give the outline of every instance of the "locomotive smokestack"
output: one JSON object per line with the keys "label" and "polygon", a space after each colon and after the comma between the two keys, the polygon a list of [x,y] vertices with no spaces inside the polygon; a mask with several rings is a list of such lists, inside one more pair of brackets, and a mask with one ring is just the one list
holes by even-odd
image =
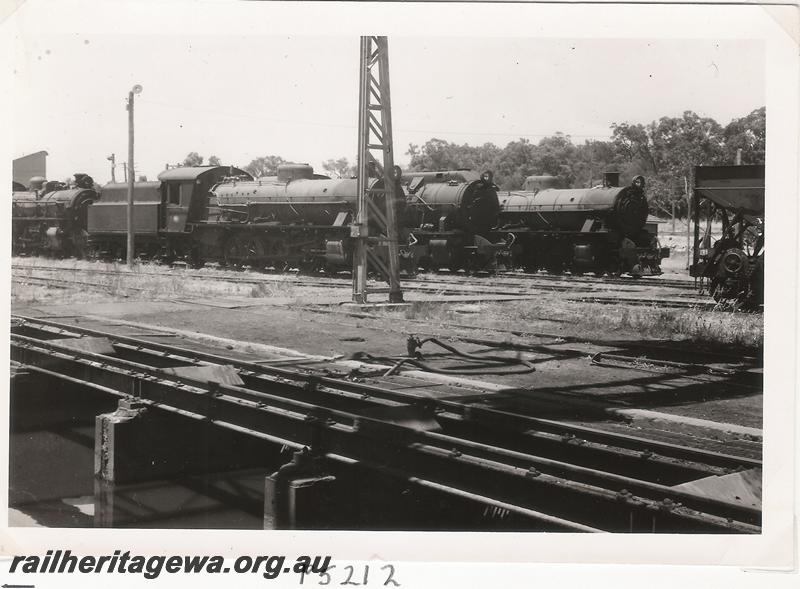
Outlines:
{"label": "locomotive smokestack", "polygon": [[619,183],[620,173],[616,172],[605,172],[603,178],[603,186],[607,188],[612,187],[618,187]]}

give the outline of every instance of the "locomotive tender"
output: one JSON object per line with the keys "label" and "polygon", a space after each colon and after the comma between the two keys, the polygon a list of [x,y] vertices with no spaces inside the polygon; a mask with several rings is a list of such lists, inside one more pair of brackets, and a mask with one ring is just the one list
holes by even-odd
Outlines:
{"label": "locomotive tender", "polygon": [[[251,178],[249,174],[236,168],[216,166],[170,168],[158,175],[159,182],[135,182],[133,188],[133,224],[135,235],[135,255],[172,261],[177,258],[185,258],[192,263],[201,265],[200,248],[195,230],[197,226],[207,222],[210,201],[209,190],[228,175],[236,174]],[[101,199],[90,208],[88,216],[88,229],[91,246],[96,253],[103,257],[124,258],[126,253],[127,205],[128,186],[124,183],[109,183],[102,188]]]}

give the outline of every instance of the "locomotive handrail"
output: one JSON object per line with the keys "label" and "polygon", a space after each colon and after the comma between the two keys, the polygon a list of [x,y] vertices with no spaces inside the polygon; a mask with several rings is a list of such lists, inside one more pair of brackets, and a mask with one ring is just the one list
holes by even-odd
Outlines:
{"label": "locomotive handrail", "polygon": [[422,198],[419,194],[415,193],[412,193],[412,195],[425,205],[430,211],[434,211],[434,208]]}
{"label": "locomotive handrail", "polygon": [[216,207],[222,212],[238,214],[242,215],[246,217],[249,213],[245,211],[241,211],[234,209],[230,209],[222,207]]}

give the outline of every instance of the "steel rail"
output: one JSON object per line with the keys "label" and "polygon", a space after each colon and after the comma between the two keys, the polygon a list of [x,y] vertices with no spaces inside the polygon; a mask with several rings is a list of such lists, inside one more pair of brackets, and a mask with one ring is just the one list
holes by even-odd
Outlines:
{"label": "steel rail", "polygon": [[630,305],[633,306],[647,306],[663,308],[692,309],[712,311],[718,308],[718,303],[714,302],[696,301],[682,301],[651,299],[613,298],[589,297],[578,297],[574,298],[570,297],[567,301],[574,302],[596,304]]}
{"label": "steel rail", "polygon": [[[611,468],[623,472],[633,472],[640,470],[655,472],[659,468],[661,477],[674,478],[704,475],[719,475],[729,473],[731,468],[683,458],[675,458],[646,451],[615,447],[607,443],[595,443],[564,432],[546,433],[531,429],[534,424],[526,423],[521,427],[510,430],[506,427],[491,427],[480,418],[469,417],[465,412],[457,413],[438,404],[435,399],[423,398],[403,392],[396,392],[380,387],[371,389],[365,394],[363,384],[337,380],[333,386],[327,386],[314,377],[300,378],[295,374],[290,382],[303,384],[302,391],[287,389],[294,399],[303,399],[312,404],[326,403],[346,410],[367,400],[385,408],[414,406],[423,414],[454,426],[483,426],[484,431],[478,432],[495,445],[499,445],[498,439],[514,436],[513,441],[507,441],[506,445],[522,444],[533,449],[540,445],[551,449],[560,448],[574,459],[590,464],[595,460],[609,463]],[[270,375],[271,369],[233,360],[229,364],[238,370],[239,375],[248,379],[247,384],[250,388],[268,389],[272,392],[287,390],[283,385],[286,377]],[[149,352],[139,345],[116,343],[115,347],[133,353],[145,354]],[[198,358],[171,353],[169,357],[178,362],[195,363]],[[503,430],[503,436],[487,435],[490,429]],[[163,350],[150,352],[159,358],[164,358]],[[625,463],[619,464],[624,457]]]}
{"label": "steel rail", "polygon": [[[544,500],[552,516],[563,517],[583,508],[591,523],[618,526],[634,513],[670,530],[677,526],[729,532],[757,532],[760,513],[754,509],[749,516],[746,509],[657,485],[647,485],[621,477],[610,477],[618,485],[631,482],[633,488],[650,492],[641,497],[625,488],[610,489],[595,484],[609,478],[599,472],[468,441],[433,432],[419,431],[362,416],[333,411],[289,399],[254,392],[231,385],[213,385],[185,377],[168,376],[154,368],[23,336],[12,336],[12,358],[26,364],[46,364],[56,359],[67,362],[85,379],[96,379],[102,374],[122,391],[131,391],[136,398],[154,402],[159,406],[203,416],[211,423],[225,423],[269,435],[281,443],[312,448],[319,452],[339,454],[355,460],[391,465],[410,476],[417,476],[470,493],[488,493],[496,500],[539,511]],[[669,497],[679,497],[704,505],[705,511],[673,501]],[[709,513],[708,507],[715,507],[724,514]],[[561,471],[573,475],[575,479],[565,478]],[[62,365],[57,372],[61,373],[67,369]],[[603,505],[603,510],[596,510],[598,503]],[[658,495],[661,500],[646,495]]]}
{"label": "steel rail", "polygon": [[[402,282],[412,284],[411,290],[464,293],[463,286],[473,287],[469,292],[485,294],[514,294],[525,295],[530,293],[530,281],[539,278],[551,278],[540,276],[531,276],[530,279],[501,285],[515,290],[500,290],[492,286],[487,285],[485,279],[455,276],[442,279],[435,279],[415,277],[405,277]],[[290,275],[283,273],[258,274],[252,277],[230,276],[214,276],[186,270],[183,275],[191,278],[210,281],[214,280],[250,284],[259,284],[267,282],[287,283],[313,287],[348,286],[348,279],[328,276],[292,276],[292,280],[269,280],[270,277],[277,278]],[[12,264],[12,269],[79,272],[123,276],[164,276],[164,273],[137,271],[133,273],[119,272],[111,270],[88,268],[61,268],[53,266],[27,266],[19,264]],[[534,289],[558,292],[595,292],[597,288],[577,287],[568,285],[537,284]],[[594,285],[593,281],[583,281],[587,284]],[[606,284],[616,284],[610,281]],[[498,275],[502,277],[507,277],[503,274]]]}
{"label": "steel rail", "polygon": [[87,335],[106,338],[129,346],[134,350],[149,348],[157,350],[162,357],[169,357],[178,362],[205,362],[230,365],[237,369],[242,376],[253,377],[261,374],[330,389],[348,393],[356,398],[380,399],[400,404],[423,400],[434,408],[439,408],[460,416],[465,419],[493,427],[510,428],[519,431],[537,430],[565,436],[571,441],[577,438],[589,442],[618,447],[640,452],[647,458],[660,455],[667,458],[683,460],[732,469],[742,467],[753,468],[761,466],[761,461],[749,458],[711,452],[694,448],[627,435],[556,421],[516,414],[475,404],[468,404],[440,399],[421,398],[409,393],[363,383],[348,381],[283,367],[265,365],[258,363],[127,336],[112,334],[82,326],[62,324],[54,321],[13,315],[11,321],[22,321],[24,325],[31,326],[41,325],[60,335]]}
{"label": "steel rail", "polygon": [[[516,271],[496,271],[491,276],[506,278],[519,281],[520,284],[529,283],[533,281],[575,283],[583,283],[591,285],[598,285],[602,284],[628,286],[657,286],[671,288],[680,288],[688,290],[694,290],[694,280],[665,279],[649,277],[635,278],[624,278],[598,277],[588,278],[584,276],[562,275],[551,275],[535,273],[523,273]],[[478,285],[484,280],[481,276],[473,277],[454,274],[433,273],[436,278],[428,278],[427,274],[423,273],[416,276],[404,278],[404,282],[442,282],[455,284],[473,282]],[[114,273],[114,271],[107,271],[99,269],[74,269],[51,266],[37,266],[43,269],[103,272]],[[12,264],[12,269],[33,267],[20,264]],[[349,284],[349,279],[343,278],[341,280],[344,284]],[[275,271],[274,275],[286,275],[286,273]],[[317,277],[332,280],[339,280],[333,277]],[[196,275],[201,278],[206,275]]]}
{"label": "steel rail", "polygon": [[[697,496],[671,488],[500,448],[496,448],[431,431],[418,431],[353,414],[229,385],[210,385],[185,377],[165,376],[162,371],[141,364],[88,352],[80,352],[66,346],[16,335],[11,338],[14,351],[25,350],[17,360],[26,361],[25,356],[37,351],[47,357],[72,358],[73,362],[103,370],[112,370],[117,376],[124,374],[133,379],[134,387],[138,381],[138,394],[151,400],[174,405],[174,396],[192,392],[195,405],[198,398],[202,399],[201,408],[208,409],[220,399],[236,404],[253,404],[261,411],[276,411],[286,418],[310,420],[323,424],[325,447],[329,444],[328,438],[337,427],[348,426],[359,432],[375,431],[375,441],[386,442],[386,433],[395,433],[405,449],[414,448],[419,453],[460,458],[476,466],[507,474],[509,468],[536,472],[535,478],[541,482],[547,481],[558,486],[565,484],[578,494],[587,493],[610,498],[602,492],[612,493],[619,500],[619,493],[634,491],[639,495],[635,500],[648,509],[661,509],[659,499],[681,499],[687,506],[685,512],[672,506],[670,512],[677,517],[729,529],[739,526],[755,526],[760,517],[760,511]],[[733,516],[744,521],[730,523],[698,510],[721,509],[726,518]],[[143,395],[144,391],[149,391],[154,382],[161,387],[158,394]],[[612,489],[596,486],[611,483]],[[164,386],[172,391],[165,395]],[[407,465],[413,469],[415,463]],[[551,472],[546,474],[538,469]]]}
{"label": "steel rail", "polygon": [[[138,287],[112,285],[90,282],[74,280],[58,279],[49,277],[33,276],[21,276],[17,275],[12,277],[12,281],[19,282],[28,282],[42,284],[63,289],[78,287],[88,287],[100,291],[112,292],[121,290],[126,291],[145,292],[146,289]],[[115,294],[124,298],[128,298],[128,294],[116,292]]]}
{"label": "steel rail", "polygon": [[[137,398],[165,410],[235,429],[243,433],[259,433],[263,439],[297,448],[310,447],[324,450],[326,454],[342,455],[352,460],[387,464],[387,454],[380,449],[388,449],[397,463],[397,455],[406,450],[400,470],[408,479],[415,470],[408,471],[409,464],[442,463],[428,470],[435,483],[447,487],[454,486],[465,492],[458,484],[462,475],[453,480],[441,476],[447,471],[446,462],[452,471],[453,459],[459,458],[456,470],[477,470],[467,481],[489,468],[499,476],[524,477],[526,472],[507,465],[469,457],[449,449],[409,441],[403,436],[387,436],[380,423],[361,417],[350,416],[351,424],[334,421],[331,416],[346,417],[334,412],[313,416],[303,411],[304,404],[278,400],[280,405],[293,405],[300,411],[294,411],[250,399],[240,398],[235,387],[221,385],[210,390],[185,384],[190,380],[184,377],[154,378],[150,368],[143,374],[131,369],[135,364],[116,361],[118,378],[123,373],[132,379]],[[114,372],[113,367],[105,361],[111,359],[89,352],[77,352],[59,345],[17,337],[12,339],[12,352],[27,364],[38,353],[44,360],[61,359],[78,363],[85,379],[89,368]],[[582,491],[613,501],[613,493],[565,481],[559,481],[574,492]],[[558,479],[544,475],[536,481],[536,487]],[[499,501],[519,504],[506,498]],[[399,432],[409,435],[408,431],[401,428]]]}
{"label": "steel rail", "polygon": [[[184,277],[208,281],[233,282],[239,284],[257,285],[267,283],[287,284],[320,288],[347,285],[347,280],[328,277],[296,277],[291,280],[269,280],[265,274],[260,278],[250,278],[222,276],[211,276],[194,272],[185,272]],[[530,289],[525,289],[521,286],[509,285],[512,289],[505,290],[496,288],[480,282],[470,285],[470,290],[465,290],[456,283],[441,282],[437,284],[422,280],[418,285],[408,287],[410,291],[435,292],[443,294],[465,294],[511,296],[527,296],[532,295]],[[89,273],[105,275],[113,275],[122,277],[153,276],[163,277],[165,273],[136,271],[131,273],[99,269],[64,268],[35,266],[12,266],[12,269],[23,268],[28,271],[54,272],[59,271]],[[566,286],[562,287],[548,285],[536,286],[537,290],[548,290],[560,292],[591,292],[593,289],[577,289]],[[42,280],[48,280],[43,277],[36,277]]]}

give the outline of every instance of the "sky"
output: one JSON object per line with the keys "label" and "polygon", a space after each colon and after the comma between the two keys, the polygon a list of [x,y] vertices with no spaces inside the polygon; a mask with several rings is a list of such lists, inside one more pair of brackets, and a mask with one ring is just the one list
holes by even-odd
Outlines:
{"label": "sky", "polygon": [[[76,28],[55,26],[45,34],[35,23],[55,20],[43,11],[57,6],[46,2],[21,7],[15,35],[11,77],[14,115],[13,157],[45,149],[48,153],[48,177],[62,179],[81,170],[102,183],[110,180],[109,154],[115,153],[119,165],[127,159],[127,93],[135,83],[144,89],[135,99],[136,171],[153,179],[167,164],[181,161],[191,151],[220,157],[223,163],[244,166],[257,156],[274,155],[319,167],[326,158],[355,158],[357,139],[358,37],[329,31],[280,34],[275,30],[223,26],[199,34],[182,19],[180,27],[159,26],[127,33],[119,30],[123,13],[109,26]],[[469,30],[445,28],[452,36],[441,36],[442,27],[419,27],[388,36],[396,163],[405,166],[410,142],[419,145],[433,137],[473,145],[491,142],[501,147],[522,137],[534,142],[560,131],[579,143],[588,138],[607,139],[613,122],[645,123],[691,110],[725,124],[765,104],[765,53],[763,41],[734,38],[583,38],[586,34],[562,37],[469,35]],[[154,14],[140,13],[131,16],[143,25]]]}

